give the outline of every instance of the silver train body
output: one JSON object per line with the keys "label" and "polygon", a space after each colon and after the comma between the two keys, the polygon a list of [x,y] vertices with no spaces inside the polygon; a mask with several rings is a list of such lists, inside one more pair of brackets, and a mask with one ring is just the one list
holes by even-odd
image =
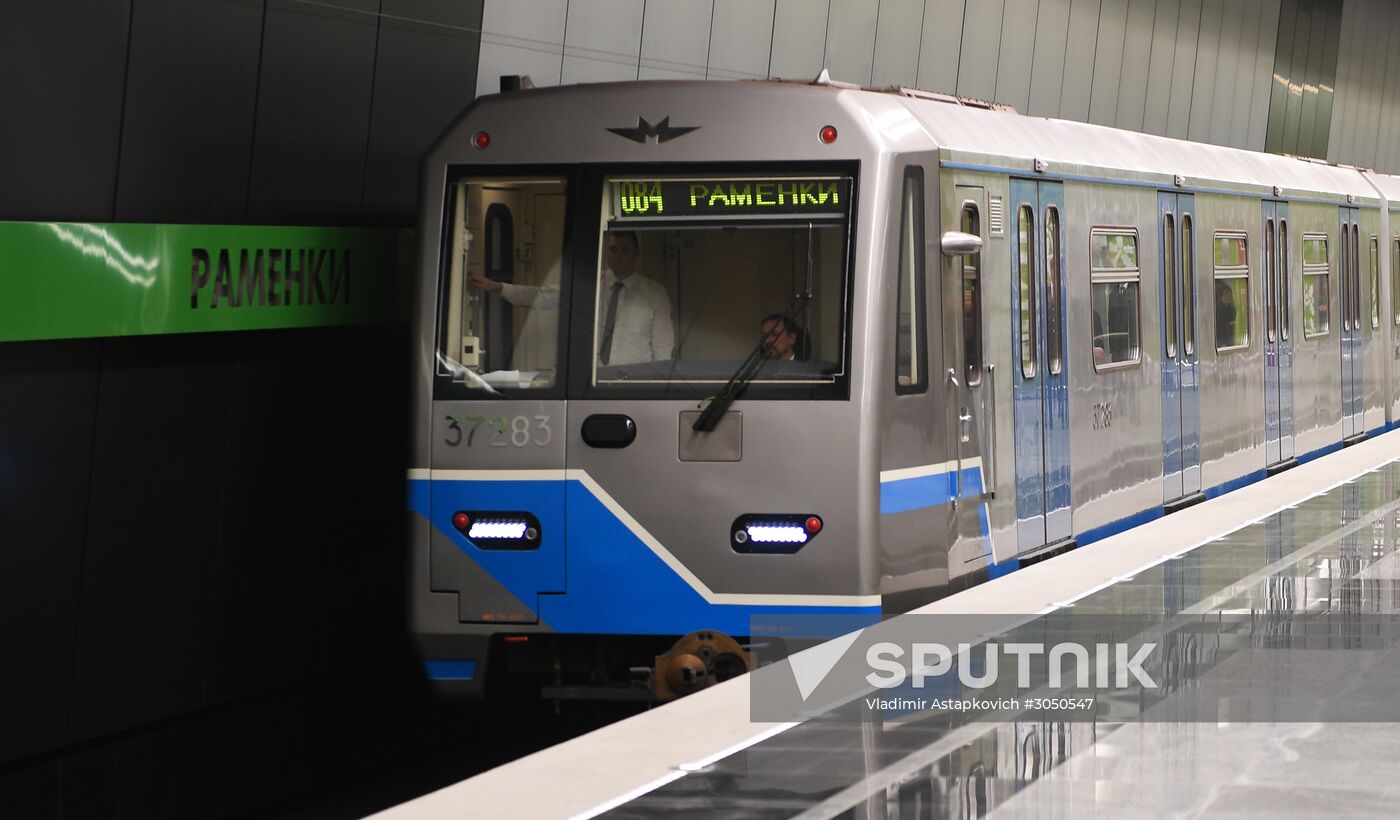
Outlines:
{"label": "silver train body", "polygon": [[[430,675],[450,689],[477,694],[503,640],[540,643],[566,636],[680,636],[700,629],[747,637],[750,616],[781,612],[876,614],[1000,574],[1067,546],[1081,545],[1391,427],[1400,409],[1392,286],[1400,180],[1345,168],[976,107],[912,91],[774,82],[647,82],[530,90],[480,98],[432,148],[424,161],[412,457],[409,485],[412,625]],[[657,347],[631,362],[600,361],[607,330],[610,231],[630,231],[654,313],[627,312],[615,327]],[[800,332],[796,361],[764,361],[711,431],[694,430],[696,417],[753,350],[762,320],[780,313]],[[473,276],[514,285],[514,302],[470,283]]]}

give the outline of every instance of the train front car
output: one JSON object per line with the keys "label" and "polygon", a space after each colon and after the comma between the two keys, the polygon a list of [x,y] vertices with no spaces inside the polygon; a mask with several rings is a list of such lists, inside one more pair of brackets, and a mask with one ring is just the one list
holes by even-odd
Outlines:
{"label": "train front car", "polygon": [[[638,667],[655,668],[652,696],[669,697],[744,670],[750,616],[765,613],[880,613],[880,568],[870,548],[878,540],[880,444],[872,423],[879,383],[894,380],[894,295],[871,275],[897,258],[901,227],[887,212],[898,205],[904,178],[889,125],[913,125],[902,106],[879,95],[820,86],[768,83],[657,82],[518,91],[480,99],[442,138],[425,160],[413,466],[410,474],[412,619],[427,673],[449,691],[480,695],[489,665],[539,671],[554,695],[587,695],[591,686],[626,686]],[[863,319],[888,307],[888,322]]]}

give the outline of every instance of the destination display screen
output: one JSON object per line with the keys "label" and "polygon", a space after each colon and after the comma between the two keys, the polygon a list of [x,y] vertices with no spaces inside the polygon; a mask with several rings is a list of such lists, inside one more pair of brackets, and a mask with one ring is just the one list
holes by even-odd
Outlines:
{"label": "destination display screen", "polygon": [[615,179],[609,181],[613,221],[704,220],[746,220],[769,219],[834,220],[845,219],[850,210],[851,177],[753,177],[717,178]]}

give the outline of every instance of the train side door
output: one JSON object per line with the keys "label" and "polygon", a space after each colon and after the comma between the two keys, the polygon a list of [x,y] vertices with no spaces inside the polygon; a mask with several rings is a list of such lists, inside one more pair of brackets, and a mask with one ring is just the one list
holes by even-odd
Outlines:
{"label": "train side door", "polygon": [[1343,207],[1340,211],[1341,250],[1339,272],[1342,300],[1341,371],[1342,421],[1342,436],[1344,440],[1361,435],[1364,431],[1361,419],[1361,405],[1362,367],[1361,342],[1359,209]]}
{"label": "train side door", "polygon": [[1064,197],[1061,184],[1012,179],[1011,193],[1014,206],[1011,256],[1013,408],[1015,424],[1016,501],[1019,552],[1024,552],[1066,540],[1071,536],[1069,427],[1068,420],[1068,362],[1065,352],[1065,328],[1063,223]]}
{"label": "train side door", "polygon": [[[456,593],[461,622],[526,624],[540,622],[540,598],[566,590],[564,447],[562,435],[567,419],[559,344],[567,323],[569,241],[566,224],[567,194],[574,181],[566,176],[521,178],[473,175],[449,182],[446,260],[435,367],[439,393],[433,404],[431,474],[427,503],[431,523],[430,584],[433,592]],[[520,289],[489,291],[472,283],[472,277],[481,277]]]}
{"label": "train side door", "polygon": [[1196,347],[1196,313],[1194,196],[1169,193],[1159,193],[1159,225],[1162,250],[1160,257],[1162,344],[1162,399],[1163,501],[1168,504],[1200,492],[1200,407],[1198,389],[1198,355]]}
{"label": "train side door", "polygon": [[1264,312],[1266,466],[1275,466],[1294,458],[1292,396],[1292,351],[1290,306],[1291,302],[1289,269],[1291,265],[1288,243],[1287,203],[1266,201],[1262,205]]}

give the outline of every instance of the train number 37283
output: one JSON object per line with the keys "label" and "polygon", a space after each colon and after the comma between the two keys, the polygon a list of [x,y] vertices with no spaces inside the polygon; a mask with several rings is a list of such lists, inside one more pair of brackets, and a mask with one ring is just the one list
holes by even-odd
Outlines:
{"label": "train number 37283", "polygon": [[448,446],[478,446],[501,447],[512,446],[520,448],[528,446],[546,447],[552,439],[552,430],[549,424],[550,418],[544,415],[528,416],[495,416],[474,415],[462,417],[447,416],[448,425],[445,441]]}

